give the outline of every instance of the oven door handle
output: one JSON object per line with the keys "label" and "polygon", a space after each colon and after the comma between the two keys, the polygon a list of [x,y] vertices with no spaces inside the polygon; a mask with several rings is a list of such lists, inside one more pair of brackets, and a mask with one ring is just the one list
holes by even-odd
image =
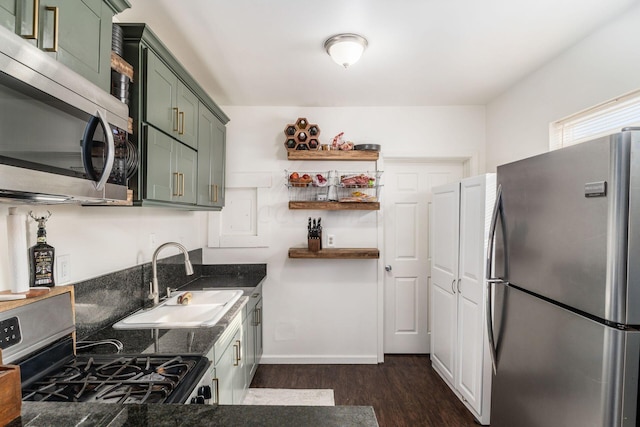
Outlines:
{"label": "oven door handle", "polygon": [[[92,116],[88,122],[86,127],[82,142],[82,156],[84,168],[87,174],[94,182],[95,187],[98,191],[103,190],[111,174],[115,157],[115,144],[110,126],[102,112],[98,109],[97,116]],[[92,159],[93,137],[98,125],[102,126],[106,141],[106,159],[102,174],[98,177],[93,166]]]}

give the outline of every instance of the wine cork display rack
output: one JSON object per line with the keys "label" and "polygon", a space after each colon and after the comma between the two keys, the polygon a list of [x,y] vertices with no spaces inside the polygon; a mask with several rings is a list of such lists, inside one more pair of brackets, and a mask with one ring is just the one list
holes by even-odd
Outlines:
{"label": "wine cork display rack", "polygon": [[287,124],[284,130],[285,137],[285,142],[284,144],[287,150],[299,151],[320,150],[320,140],[319,142],[320,129],[317,124],[310,124],[306,118],[298,118],[294,124]]}

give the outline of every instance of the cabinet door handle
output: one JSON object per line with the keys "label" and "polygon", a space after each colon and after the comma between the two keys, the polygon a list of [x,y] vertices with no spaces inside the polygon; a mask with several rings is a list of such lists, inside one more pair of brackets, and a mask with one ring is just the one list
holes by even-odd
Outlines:
{"label": "cabinet door handle", "polygon": [[181,179],[181,192],[180,196],[184,196],[185,194],[185,175],[182,173],[180,173]]}
{"label": "cabinet door handle", "polygon": [[453,279],[451,285],[452,293],[455,294],[456,292],[455,287],[456,279]]}
{"label": "cabinet door handle", "polygon": [[184,133],[185,115],[185,113],[183,112],[179,112],[180,120],[180,125],[181,123],[180,130],[177,132],[181,135],[185,134]]}
{"label": "cabinet door handle", "polygon": [[218,202],[218,185],[216,184],[213,185],[214,189],[214,193],[213,191],[214,196],[213,198],[213,202]]}
{"label": "cabinet door handle", "polygon": [[39,24],[39,0],[33,0],[33,8],[32,23],[32,27],[31,34],[21,34],[22,37],[26,39],[37,39],[38,28]]}
{"label": "cabinet door handle", "polygon": [[59,23],[59,8],[57,7],[47,6],[45,9],[53,12],[53,46],[49,48],[45,48],[44,50],[50,52],[57,52],[58,50]]}
{"label": "cabinet door handle", "polygon": [[239,364],[238,350],[238,346],[235,344],[233,345],[234,349],[234,361],[233,366],[238,366]]}
{"label": "cabinet door handle", "polygon": [[173,131],[178,131],[179,115],[179,111],[177,107],[173,107],[172,110],[173,110],[175,114],[174,121],[173,119],[174,124]]}
{"label": "cabinet door handle", "polygon": [[241,340],[237,340],[238,350],[238,359],[239,361],[242,360],[241,355]]}
{"label": "cabinet door handle", "polygon": [[179,196],[179,180],[180,182],[179,175],[181,175],[177,172],[174,172],[173,174],[174,178],[174,183],[175,185],[173,189],[172,194],[174,196]]}
{"label": "cabinet door handle", "polygon": [[219,380],[218,378],[214,378],[213,377],[212,382],[215,382],[215,387],[213,387],[215,391],[215,404],[219,404]]}
{"label": "cabinet door handle", "polygon": [[256,308],[257,314],[257,322],[256,326],[258,326],[260,325],[262,321],[261,319],[262,315],[261,312],[261,308]]}

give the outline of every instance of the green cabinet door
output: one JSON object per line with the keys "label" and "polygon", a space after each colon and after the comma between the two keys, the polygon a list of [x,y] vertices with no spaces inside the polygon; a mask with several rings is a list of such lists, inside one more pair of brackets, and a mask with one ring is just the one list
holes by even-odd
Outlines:
{"label": "green cabinet door", "polygon": [[146,156],[146,194],[145,198],[154,200],[165,201],[171,201],[175,194],[174,189],[177,185],[178,177],[175,172],[176,168],[175,162],[177,157],[174,152],[175,146],[175,141],[166,135],[150,126],[145,126],[147,145]]}
{"label": "green cabinet door", "polygon": [[225,203],[225,166],[226,144],[226,126],[220,121],[216,119],[212,141],[212,164],[211,168],[212,180],[214,188],[214,206],[222,208]]}
{"label": "green cabinet door", "polygon": [[179,118],[177,103],[177,95],[178,79],[176,76],[155,53],[148,49],[146,51],[146,74],[145,83],[146,87],[145,112],[145,121],[153,125],[159,129],[170,135],[176,134],[178,130]]}
{"label": "green cabinet door", "polygon": [[263,353],[263,325],[262,321],[263,307],[263,301],[261,297],[258,303],[257,303],[254,311],[255,315],[254,330],[254,365],[251,374],[252,379],[258,367]]}
{"label": "green cabinet door", "polygon": [[245,338],[243,333],[245,327],[241,327],[238,332],[235,341],[231,344],[237,347],[234,349],[237,354],[235,362],[233,366],[233,404],[241,404],[245,396],[247,388],[246,380],[247,376],[245,371],[246,367],[246,351]]}
{"label": "green cabinet door", "polygon": [[57,60],[106,91],[110,91],[111,49],[111,38],[113,10],[101,0],[40,0],[38,10],[33,7],[39,3],[32,0],[0,0],[0,25],[4,26],[24,37],[32,44],[45,51]]}
{"label": "green cabinet door", "polygon": [[195,94],[180,81],[178,81],[177,92],[177,104],[179,119],[177,137],[180,141],[195,149],[198,149],[198,121],[199,101]]}
{"label": "green cabinet door", "polygon": [[15,32],[16,22],[16,0],[0,0],[0,25],[4,27],[9,29],[10,31]]}
{"label": "green cabinet door", "polygon": [[255,369],[256,362],[255,361],[255,319],[256,321],[255,312],[255,307],[248,304],[247,306],[249,311],[243,325],[245,336],[246,357],[245,362],[245,382],[248,388],[251,383]]}
{"label": "green cabinet door", "polygon": [[217,403],[222,405],[227,404],[232,404],[237,403],[234,398],[234,390],[236,386],[236,377],[240,361],[238,357],[239,353],[239,349],[238,342],[241,336],[241,331],[239,328],[230,339],[227,346],[224,349],[221,356],[217,360],[215,367],[215,379],[218,383],[218,390]]}
{"label": "green cabinet door", "polygon": [[198,117],[199,101],[195,94],[181,82],[171,69],[151,50],[147,50],[146,99],[145,106],[146,110],[145,120],[194,149],[198,148],[197,134],[198,130]]}
{"label": "green cabinet door", "polygon": [[196,195],[197,175],[197,155],[196,151],[180,143],[174,141],[176,148],[176,168],[175,172],[178,174],[178,183],[179,187],[174,193],[178,195],[172,197],[172,201],[191,204],[195,204],[197,199]]}
{"label": "green cabinet door", "polygon": [[201,103],[199,109],[198,132],[198,189],[197,204],[201,206],[210,206],[223,208],[224,204],[224,176],[226,132],[226,127],[213,113]]}
{"label": "green cabinet door", "polygon": [[146,198],[152,200],[194,204],[196,200],[196,178],[197,156],[195,151],[152,127],[147,125],[146,130],[147,139],[146,162]]}

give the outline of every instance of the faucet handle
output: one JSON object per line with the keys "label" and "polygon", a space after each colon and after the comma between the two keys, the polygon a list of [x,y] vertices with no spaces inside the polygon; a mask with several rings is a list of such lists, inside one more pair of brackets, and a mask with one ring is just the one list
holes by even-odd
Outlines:
{"label": "faucet handle", "polygon": [[147,294],[148,299],[153,299],[156,297],[156,293],[154,292],[153,281],[149,282],[149,291],[148,296]]}

